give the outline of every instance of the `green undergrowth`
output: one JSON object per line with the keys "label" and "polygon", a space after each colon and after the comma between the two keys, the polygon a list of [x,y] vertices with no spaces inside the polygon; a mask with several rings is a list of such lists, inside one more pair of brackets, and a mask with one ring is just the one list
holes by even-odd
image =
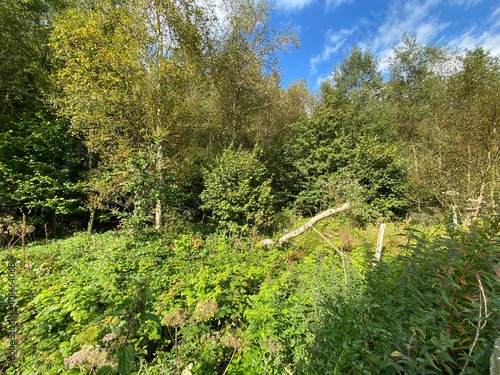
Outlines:
{"label": "green undergrowth", "polygon": [[[2,288],[0,294],[2,328],[0,336],[0,371],[9,374],[415,374],[487,374],[493,341],[499,333],[498,260],[500,217],[494,217],[462,230],[437,225],[433,228],[405,229],[402,224],[389,224],[386,231],[384,253],[381,263],[372,262],[379,226],[358,229],[341,221],[325,222],[283,247],[264,247],[253,241],[219,235],[204,236],[193,231],[166,236],[129,236],[116,231],[91,235],[79,233],[67,239],[1,251]],[[7,268],[9,255],[16,256],[17,331],[18,365],[12,366],[8,358],[9,348],[7,310]]]}

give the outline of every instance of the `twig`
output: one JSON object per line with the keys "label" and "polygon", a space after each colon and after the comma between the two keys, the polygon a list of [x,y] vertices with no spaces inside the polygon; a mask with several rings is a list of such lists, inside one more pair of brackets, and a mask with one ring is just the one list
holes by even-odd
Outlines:
{"label": "twig", "polygon": [[[475,272],[474,276],[478,281],[480,291],[479,298],[479,315],[478,319],[477,326],[471,323],[471,325],[476,326],[476,334],[473,342],[471,347],[469,351],[469,358],[472,354],[478,341],[481,329],[485,327],[487,323],[486,319],[481,326],[481,320],[483,316],[482,306],[484,302],[485,310],[485,316],[486,318],[490,315],[487,310],[487,301],[485,293],[482,284],[479,273]],[[461,374],[466,370],[469,365],[470,361],[468,358],[462,369]]]}
{"label": "twig", "polygon": [[237,348],[234,348],[233,352],[227,366],[226,367],[222,375],[225,375],[227,373],[229,366],[231,363],[237,350]]}
{"label": "twig", "polygon": [[[478,273],[475,275],[477,280],[478,280],[479,286],[483,300],[485,311],[485,316],[486,318],[489,317],[490,313],[488,313],[487,302],[487,300],[482,283],[482,282]],[[486,324],[486,321],[485,321],[482,327],[480,328],[484,328]]]}
{"label": "twig", "polygon": [[313,226],[310,227],[329,245],[336,251],[340,254],[342,261],[342,266],[343,268],[345,285],[347,286],[347,275],[345,263],[345,256],[343,252],[335,247],[328,239]]}

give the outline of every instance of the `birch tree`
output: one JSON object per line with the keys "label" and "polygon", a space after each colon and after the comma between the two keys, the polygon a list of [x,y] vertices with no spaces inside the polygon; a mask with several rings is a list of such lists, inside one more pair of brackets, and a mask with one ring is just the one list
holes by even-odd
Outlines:
{"label": "birch tree", "polygon": [[466,52],[460,60],[460,70],[450,78],[447,94],[448,102],[447,118],[444,124],[446,133],[446,147],[443,161],[446,167],[443,176],[446,180],[448,189],[457,191],[460,195],[460,200],[463,207],[468,209],[468,216],[476,216],[486,208],[495,209],[498,203],[498,188],[500,180],[498,168],[500,161],[500,131],[499,127],[500,117],[500,60],[481,48]]}
{"label": "birch tree", "polygon": [[84,138],[93,158],[90,163],[95,176],[89,207],[91,214],[106,201],[118,202],[123,199],[123,190],[128,178],[124,166],[140,152],[155,149],[143,167],[154,177],[156,193],[154,205],[154,220],[156,228],[160,228],[165,204],[165,183],[163,173],[177,146],[179,127],[186,109],[185,102],[197,80],[199,57],[205,50],[204,23],[203,12],[189,1],[151,0],[108,0],[79,2],[57,19],[52,42],[59,68],[54,77],[61,91],[53,98],[61,114],[70,119],[72,131]]}
{"label": "birch tree", "polygon": [[298,43],[295,35],[287,30],[280,32],[273,30],[270,25],[270,16],[271,6],[268,1],[236,0],[224,0],[223,5],[226,16],[222,23],[222,29],[216,32],[213,74],[218,99],[217,104],[220,115],[220,126],[217,133],[217,138],[222,149],[232,144],[236,146],[242,145],[249,149],[253,148],[255,140],[263,132],[261,122],[255,116],[270,108],[277,106],[281,103],[279,86],[280,80],[277,68],[277,60],[276,53]]}

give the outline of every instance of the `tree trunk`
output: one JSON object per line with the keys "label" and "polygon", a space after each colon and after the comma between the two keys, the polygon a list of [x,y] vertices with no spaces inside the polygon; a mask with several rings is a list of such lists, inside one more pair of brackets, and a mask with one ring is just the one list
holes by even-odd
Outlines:
{"label": "tree trunk", "polygon": [[[158,140],[155,167],[156,171],[158,175],[158,187],[156,188],[163,189],[163,178],[162,174],[163,160],[163,151],[160,139]],[[155,229],[158,230],[161,228],[162,222],[162,204],[161,197],[157,197],[155,211]],[[160,130],[158,125],[157,131],[159,134]]]}
{"label": "tree trunk", "polygon": [[417,153],[416,148],[414,143],[412,141],[412,148],[414,159],[414,163],[415,173],[419,174],[418,173],[419,166]]}
{"label": "tree trunk", "polygon": [[466,191],[467,197],[471,197],[472,185],[472,163],[473,165],[472,158],[472,151],[471,144],[467,144],[467,173],[466,171],[467,184]]}
{"label": "tree trunk", "polygon": [[93,229],[94,222],[96,209],[93,205],[89,210],[90,210],[90,215],[87,227],[87,233],[90,234],[92,233]]}
{"label": "tree trunk", "polygon": [[[160,100],[161,94],[161,88],[160,84],[161,80],[161,63],[163,56],[164,43],[163,36],[162,20],[158,8],[155,8],[156,22],[156,37],[157,41],[156,60],[156,93],[157,97],[153,100],[156,100],[156,107],[155,130],[157,139],[155,167],[158,178],[158,184],[157,189],[163,190],[163,179],[162,175],[163,161],[162,134],[162,128],[161,109],[158,100]],[[159,194],[156,201],[155,214],[155,229],[160,230],[162,223],[162,203],[160,194]]]}

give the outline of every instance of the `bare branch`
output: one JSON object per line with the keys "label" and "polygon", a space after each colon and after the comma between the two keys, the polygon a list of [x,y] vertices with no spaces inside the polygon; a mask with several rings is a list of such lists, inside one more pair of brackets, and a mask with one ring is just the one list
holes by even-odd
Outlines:
{"label": "bare branch", "polygon": [[[341,212],[347,210],[352,207],[349,202],[348,202],[337,208],[331,208],[313,217],[306,223],[304,225],[293,231],[284,235],[277,241],[280,245],[288,241],[293,238],[298,236],[310,229],[318,222],[328,217]],[[269,238],[264,240],[260,241],[261,244],[266,246],[271,245],[277,242]]]}
{"label": "bare branch", "polygon": [[335,247],[328,239],[313,226],[312,229],[329,245],[336,251],[340,254],[342,262],[344,277],[345,286],[347,286],[347,273],[346,269],[344,253],[340,250]]}

